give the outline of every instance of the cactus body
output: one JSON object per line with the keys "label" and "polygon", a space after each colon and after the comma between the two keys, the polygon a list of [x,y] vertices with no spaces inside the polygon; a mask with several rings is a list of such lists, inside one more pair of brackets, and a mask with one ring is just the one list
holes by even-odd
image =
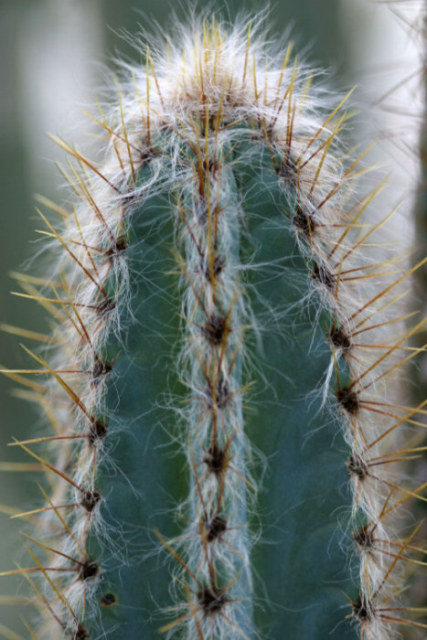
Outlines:
{"label": "cactus body", "polygon": [[35,294],[57,320],[55,351],[42,356],[29,352],[52,381],[32,391],[51,417],[55,432],[52,451],[40,457],[34,443],[18,443],[58,478],[41,523],[50,534],[46,562],[30,551],[45,585],[36,588],[46,614],[37,637],[156,638],[159,632],[186,638],[299,638],[319,640],[329,637],[377,640],[394,637],[400,624],[423,628],[423,622],[407,619],[394,601],[408,552],[420,553],[407,537],[394,537],[399,509],[424,488],[406,488],[388,469],[421,450],[417,437],[404,445],[404,424],[416,426],[422,407],[412,409],[395,400],[394,373],[417,352],[401,350],[421,323],[407,332],[398,326],[399,314],[391,315],[410,272],[382,254],[372,258],[366,247],[383,231],[384,219],[360,222],[379,189],[355,191],[361,156],[349,162],[337,137],[347,117],[341,113],[345,98],[331,110],[327,91],[310,88],[311,72],[290,63],[290,50],[276,67],[267,58],[261,41],[237,28],[229,32],[215,23],[198,25],[165,59],[147,54],[145,69],[137,69],[120,85],[118,106],[107,120],[102,109],[98,122],[107,138],[106,158],[102,168],[59,139],[81,168],[68,176],[80,202],[59,231],[41,214],[61,252],[55,283],[47,281],[43,295]]}

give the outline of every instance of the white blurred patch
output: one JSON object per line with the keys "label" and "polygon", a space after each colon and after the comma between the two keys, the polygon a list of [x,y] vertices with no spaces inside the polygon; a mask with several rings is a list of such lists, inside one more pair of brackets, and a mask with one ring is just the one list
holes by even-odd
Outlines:
{"label": "white blurred patch", "polygon": [[58,3],[54,0],[39,2],[22,12],[22,22],[18,35],[20,41],[18,65],[21,118],[30,164],[29,168],[32,184],[39,187],[57,181],[56,172],[52,170],[51,161],[63,158],[63,152],[48,139],[45,132],[56,133],[78,145],[85,137],[90,127],[90,121],[79,108],[87,104],[93,104],[95,89],[100,83],[100,67],[95,62],[102,60],[102,50],[103,25],[101,21],[101,10],[99,1],[74,0]]}
{"label": "white blurred patch", "polygon": [[385,163],[384,173],[390,173],[390,186],[378,198],[378,210],[382,212],[389,210],[402,200],[405,204],[395,218],[394,229],[408,246],[412,244],[414,230],[411,214],[420,178],[419,141],[424,105],[424,39],[422,31],[425,6],[423,0],[341,0],[341,20],[350,51],[351,76],[358,86],[357,95],[360,111],[358,119],[362,124],[362,135],[366,144],[377,137],[378,143],[369,156],[369,161]]}

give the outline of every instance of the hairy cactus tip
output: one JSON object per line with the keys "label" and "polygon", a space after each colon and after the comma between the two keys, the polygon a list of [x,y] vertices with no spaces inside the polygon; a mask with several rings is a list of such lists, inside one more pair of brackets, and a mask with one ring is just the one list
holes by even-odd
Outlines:
{"label": "hairy cactus tip", "polygon": [[262,18],[231,26],[209,17],[150,47],[141,43],[145,64],[123,64],[114,80],[115,98],[92,114],[102,144],[97,162],[58,137],[54,139],[68,155],[68,167],[61,170],[70,186],[69,197],[61,206],[40,197],[38,212],[44,224],[51,264],[44,275],[18,274],[19,295],[45,307],[49,334],[4,325],[12,334],[41,343],[39,349],[25,347],[30,368],[2,372],[23,386],[20,395],[36,403],[46,418],[46,435],[12,442],[45,470],[40,503],[30,511],[14,513],[34,529],[23,536],[28,563],[1,575],[22,574],[34,592],[26,601],[38,610],[23,621],[31,639],[149,639],[163,636],[205,640],[273,638],[386,640],[426,632],[425,611],[416,601],[411,581],[422,572],[424,548],[415,504],[425,500],[426,483],[419,485],[411,471],[414,459],[423,455],[426,402],[411,407],[405,389],[410,364],[420,351],[410,341],[425,323],[404,306],[413,273],[427,262],[408,265],[407,251],[397,257],[390,212],[378,213],[375,199],[386,183],[365,185],[367,148],[352,155],[344,133],[349,95],[335,97],[321,75],[293,57],[292,46],[274,54],[263,33]]}

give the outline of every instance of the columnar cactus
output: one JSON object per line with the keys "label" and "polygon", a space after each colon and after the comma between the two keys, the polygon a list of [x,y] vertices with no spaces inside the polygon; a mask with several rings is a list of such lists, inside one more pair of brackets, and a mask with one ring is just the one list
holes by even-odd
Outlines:
{"label": "columnar cactus", "polygon": [[[115,107],[92,116],[103,137],[104,159],[97,163],[61,139],[54,138],[72,159],[63,171],[75,195],[62,207],[41,198],[40,213],[54,261],[43,279],[21,276],[22,295],[44,305],[55,328],[44,350],[26,350],[38,368],[4,372],[26,384],[26,394],[42,406],[52,429],[45,436],[15,443],[45,468],[49,484],[41,488],[45,504],[20,516],[39,523],[25,543],[34,565],[7,572],[22,572],[32,586],[41,616],[27,625],[33,638],[157,638],[158,634],[191,639],[276,638],[385,640],[398,637],[402,628],[427,629],[420,611],[410,610],[402,593],[408,569],[418,568],[423,551],[416,538],[420,525],[406,518],[410,500],[423,499],[425,485],[412,487],[404,465],[422,451],[419,432],[426,406],[406,407],[399,378],[417,352],[409,342],[424,322],[405,328],[401,302],[415,268],[387,250],[390,213],[377,214],[374,199],[384,185],[364,187],[366,149],[352,155],[342,140],[348,95],[337,99],[287,50],[282,58],[270,55],[256,24],[230,27],[214,20],[198,22],[155,51],[146,50],[145,66],[123,66]],[[15,328],[23,336],[46,339]]]}

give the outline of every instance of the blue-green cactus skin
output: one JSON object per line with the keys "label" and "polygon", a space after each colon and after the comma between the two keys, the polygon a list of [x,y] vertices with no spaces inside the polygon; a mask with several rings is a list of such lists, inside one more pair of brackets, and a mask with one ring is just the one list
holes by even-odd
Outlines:
{"label": "blue-green cactus skin", "polygon": [[[254,382],[245,402],[244,421],[248,437],[263,456],[252,471],[262,479],[257,500],[257,512],[239,523],[253,532],[262,531],[262,540],[252,554],[256,578],[253,596],[247,584],[247,598],[255,598],[255,622],[261,637],[278,637],[283,629],[292,637],[320,640],[330,633],[341,638],[354,638],[354,632],[349,622],[342,622],[343,591],[356,598],[357,589],[351,575],[354,551],[348,540],[350,498],[345,445],[342,435],[341,412],[332,392],[322,408],[322,385],[332,354],[325,334],[332,315],[321,308],[310,265],[302,255],[294,227],[295,201],[285,197],[269,153],[261,141],[241,145],[244,159],[239,161],[239,147],[233,153],[235,192],[230,206],[236,207],[235,247],[259,336],[248,326],[245,337],[249,342],[244,383]],[[106,462],[99,467],[96,484],[104,499],[101,508],[107,536],[99,542],[99,532],[89,542],[89,554],[94,554],[102,572],[94,599],[86,614],[91,635],[106,632],[110,638],[133,637],[157,638],[161,617],[153,611],[153,602],[167,607],[170,576],[163,557],[156,553],[156,529],[169,539],[180,534],[180,524],[173,507],[185,501],[191,481],[184,457],[174,443],[174,437],[184,437],[174,408],[184,404],[189,395],[175,366],[187,324],[180,318],[180,291],[176,261],[176,212],[170,194],[164,192],[128,210],[126,258],[130,274],[130,304],[120,308],[120,336],[110,336],[106,346],[107,360],[117,359],[106,383],[105,413],[109,418]],[[114,604],[102,604],[114,594]]]}

